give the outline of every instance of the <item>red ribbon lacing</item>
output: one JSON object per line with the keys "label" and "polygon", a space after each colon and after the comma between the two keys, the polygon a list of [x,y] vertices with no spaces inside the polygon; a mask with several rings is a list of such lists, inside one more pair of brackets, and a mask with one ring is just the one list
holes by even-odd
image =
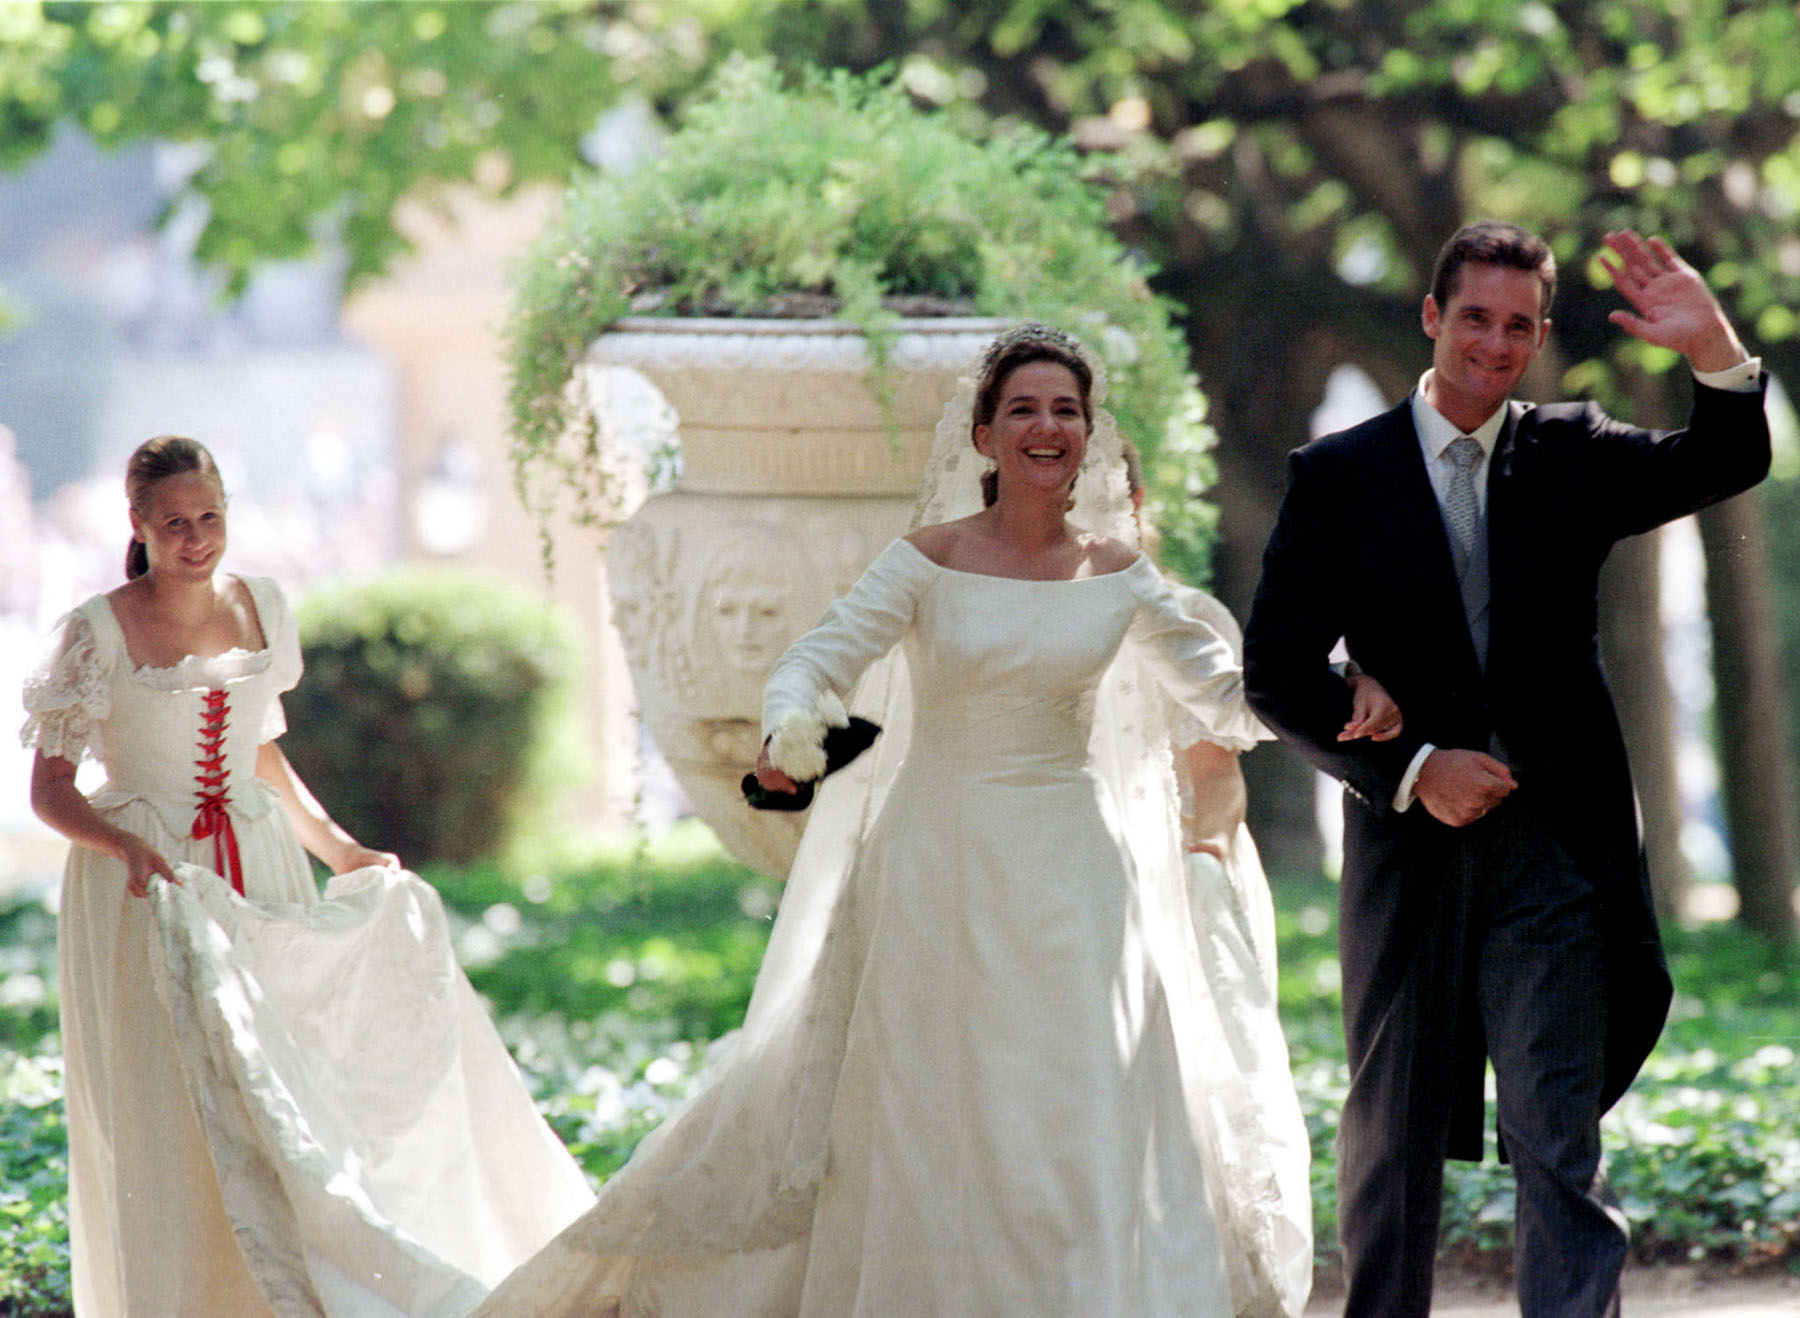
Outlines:
{"label": "red ribbon lacing", "polygon": [[225,766],[224,736],[229,722],[229,694],[225,689],[208,691],[204,699],[198,744],[202,757],[194,762],[201,772],[196,775],[198,806],[191,835],[199,841],[211,837],[213,842],[215,871],[228,878],[234,890],[241,895],[244,891],[239,850],[231,817],[225,808],[229,803],[229,773]]}

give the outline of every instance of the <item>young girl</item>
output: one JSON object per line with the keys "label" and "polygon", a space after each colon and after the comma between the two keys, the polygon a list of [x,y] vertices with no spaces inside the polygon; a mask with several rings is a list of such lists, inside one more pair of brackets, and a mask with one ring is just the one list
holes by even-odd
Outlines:
{"label": "young girl", "polygon": [[[252,898],[309,904],[318,899],[301,840],[335,872],[398,860],[364,847],[335,824],[301,783],[274,740],[285,729],[278,694],[298,681],[301,655],[293,618],[275,584],[218,572],[226,546],[226,500],[214,461],[200,443],[168,435],[146,442],[129,459],[126,480],[132,530],[123,585],[80,606],[63,620],[50,664],[27,685],[25,743],[37,747],[31,790],[35,812],[72,841],[59,913],[60,986],[69,1144],[71,1234],[75,1304],[84,1313],[257,1313],[264,1309],[220,1206],[213,1168],[185,1089],[166,1012],[152,990],[150,912],[144,899],[151,876],[175,877],[172,861],[206,865]],[[75,788],[76,764],[90,752],[107,768],[107,785],[90,800]]]}
{"label": "young girl", "polygon": [[[31,790],[35,812],[72,841],[59,910],[60,989],[70,1173],[70,1228],[75,1308],[80,1315],[250,1315],[337,1311],[332,1294],[394,1293],[397,1272],[429,1277],[414,1293],[503,1272],[589,1200],[579,1173],[536,1115],[449,951],[434,893],[338,827],[301,781],[274,740],[285,730],[279,694],[298,682],[302,660],[295,620],[274,582],[222,573],[227,502],[212,456],[194,440],[166,435],[140,445],[126,468],[131,527],[124,585],[88,600],[63,619],[46,665],[26,686],[24,744],[36,748]],[[409,1139],[459,1167],[509,1163],[547,1183],[546,1211],[488,1231],[505,1242],[495,1257],[472,1261],[377,1184]],[[354,1085],[440,1041],[441,1073],[417,1081],[396,1113]],[[355,909],[323,911],[303,845],[337,874],[366,869]],[[483,1100],[494,1128],[523,1143],[488,1159],[469,1129]],[[480,1231],[489,1219],[421,1178],[421,1196]],[[105,765],[107,782],[89,798],[76,789],[76,764],[89,754]],[[483,1169],[468,1197],[506,1199]],[[446,1088],[470,1099],[444,1122]],[[443,1265],[417,1247],[420,1239],[451,1253]],[[370,981],[367,1004],[350,996],[357,975]],[[357,973],[333,974],[334,954]]]}

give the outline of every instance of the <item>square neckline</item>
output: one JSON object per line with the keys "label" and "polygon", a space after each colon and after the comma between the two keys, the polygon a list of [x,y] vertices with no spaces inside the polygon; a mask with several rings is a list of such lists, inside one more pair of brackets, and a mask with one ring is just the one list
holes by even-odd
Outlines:
{"label": "square neckline", "polygon": [[100,593],[98,597],[104,606],[106,615],[118,638],[127,667],[134,678],[176,674],[195,664],[210,661],[251,658],[272,653],[273,645],[264,620],[262,604],[248,578],[236,573],[228,573],[229,577],[241,586],[249,600],[252,616],[261,644],[254,647],[236,646],[215,654],[202,655],[190,653],[170,665],[139,664],[135,661],[130,650],[129,639],[114,607],[110,591]]}

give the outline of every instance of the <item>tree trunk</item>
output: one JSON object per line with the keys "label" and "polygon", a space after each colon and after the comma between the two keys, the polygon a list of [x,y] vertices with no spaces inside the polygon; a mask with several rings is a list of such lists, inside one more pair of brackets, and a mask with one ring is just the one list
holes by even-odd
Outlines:
{"label": "tree trunk", "polygon": [[1797,934],[1793,892],[1800,867],[1800,829],[1786,722],[1788,709],[1777,654],[1766,537],[1754,495],[1736,497],[1701,512],[1698,517],[1706,560],[1722,791],[1741,923],[1784,942]]}
{"label": "tree trunk", "polygon": [[[1211,495],[1221,514],[1212,556],[1214,591],[1238,619],[1246,621],[1260,574],[1262,555],[1282,492],[1282,467],[1276,463],[1271,481],[1267,452],[1244,449],[1227,440],[1216,455],[1220,480]],[[1317,813],[1316,770],[1295,752],[1278,743],[1261,746],[1243,757],[1249,826],[1269,873],[1319,873],[1325,855]],[[1268,433],[1234,426],[1227,434]],[[1223,402],[1218,393],[1212,394],[1215,407]],[[1303,428],[1292,442],[1304,442]]]}
{"label": "tree trunk", "polygon": [[[1291,332],[1290,326],[1307,322],[1274,280],[1265,285],[1261,317],[1248,314],[1256,299],[1240,286],[1224,288],[1196,272],[1176,271],[1171,291],[1187,302],[1194,319],[1193,347],[1221,441],[1215,453],[1219,481],[1210,495],[1221,513],[1212,554],[1213,590],[1240,621],[1247,621],[1261,570],[1263,552],[1285,489],[1286,453],[1310,438],[1309,425],[1330,367],[1308,336]],[[1319,873],[1324,854],[1317,813],[1316,770],[1287,746],[1269,744],[1243,757],[1249,826],[1270,873]]]}
{"label": "tree trunk", "polygon": [[1604,662],[1618,712],[1642,814],[1644,841],[1656,909],[1660,918],[1678,917],[1692,876],[1681,846],[1682,813],[1677,779],[1671,703],[1663,650],[1664,632],[1661,613],[1660,532],[1653,532],[1617,543],[1602,575],[1600,597],[1600,637]]}

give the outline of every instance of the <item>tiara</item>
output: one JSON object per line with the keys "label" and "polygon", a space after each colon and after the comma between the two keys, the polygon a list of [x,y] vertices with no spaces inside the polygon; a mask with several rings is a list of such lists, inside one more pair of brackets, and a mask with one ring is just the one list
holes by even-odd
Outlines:
{"label": "tiara", "polygon": [[984,382],[1004,355],[1023,345],[1038,344],[1053,347],[1092,364],[1092,355],[1080,340],[1064,331],[1043,322],[1026,321],[1000,334],[984,349],[975,378]]}

